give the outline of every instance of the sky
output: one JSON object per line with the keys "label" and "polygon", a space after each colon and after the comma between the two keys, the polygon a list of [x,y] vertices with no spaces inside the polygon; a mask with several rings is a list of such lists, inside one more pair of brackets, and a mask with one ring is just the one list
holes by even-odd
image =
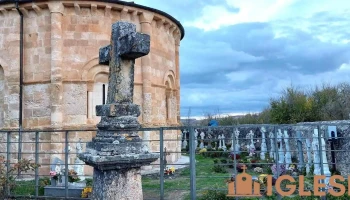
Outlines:
{"label": "sky", "polygon": [[135,3],[158,9],[168,13],[181,22],[185,30],[185,36],[180,45],[181,113],[182,118],[204,116],[209,113],[222,115],[229,114],[255,113],[261,111],[269,105],[269,99],[279,97],[282,90],[291,85],[303,89],[309,89],[323,83],[334,84],[350,80],[350,0],[202,0],[134,0]]}

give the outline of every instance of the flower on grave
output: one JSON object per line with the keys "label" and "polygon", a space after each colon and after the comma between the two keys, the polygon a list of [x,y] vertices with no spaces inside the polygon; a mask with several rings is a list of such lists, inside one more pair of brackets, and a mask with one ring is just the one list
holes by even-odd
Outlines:
{"label": "flower on grave", "polygon": [[169,169],[172,174],[175,172],[175,167],[172,167]]}
{"label": "flower on grave", "polygon": [[207,150],[208,149],[204,148],[199,150],[199,154],[201,154],[207,152]]}
{"label": "flower on grave", "polygon": [[68,181],[72,183],[72,182],[76,182],[80,181],[80,179],[76,171],[72,169],[68,171]]}
{"label": "flower on grave", "polygon": [[250,145],[249,152],[249,156],[253,156],[257,153],[255,153],[255,148],[251,146]]}
{"label": "flower on grave", "polygon": [[62,179],[62,173],[58,171],[57,172],[55,171],[50,171],[50,175],[52,178],[53,179],[57,181],[57,180],[61,181]]}
{"label": "flower on grave", "polygon": [[297,168],[294,166],[296,165],[292,164],[288,167],[288,170],[293,171]]}
{"label": "flower on grave", "polygon": [[278,165],[278,169],[275,163],[274,165],[271,166],[271,170],[274,176],[277,177],[284,173],[286,170],[285,165],[281,164]]}
{"label": "flower on grave", "polygon": [[88,186],[89,187],[85,187],[82,192],[81,197],[84,198],[88,198],[89,196],[92,192],[92,187]]}
{"label": "flower on grave", "polygon": [[259,167],[255,167],[254,170],[254,172],[261,173],[263,172],[263,169]]}
{"label": "flower on grave", "polygon": [[267,182],[267,178],[268,174],[260,174],[258,177],[258,181],[262,184],[266,184]]}
{"label": "flower on grave", "polygon": [[168,168],[168,167],[164,169],[164,173],[168,175],[173,174],[175,172],[175,168],[174,167]]}

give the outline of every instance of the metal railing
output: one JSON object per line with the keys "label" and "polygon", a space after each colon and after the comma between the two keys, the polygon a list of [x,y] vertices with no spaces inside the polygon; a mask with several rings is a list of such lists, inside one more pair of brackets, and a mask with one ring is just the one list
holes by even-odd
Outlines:
{"label": "metal railing", "polygon": [[[276,148],[283,143],[283,149],[275,148],[273,152],[276,156],[287,153],[285,147],[286,143],[290,144],[290,155],[295,161],[287,164],[298,166],[300,170],[305,168],[308,164],[320,166],[320,174],[325,175],[323,164],[335,167],[344,174],[348,174],[347,167],[350,162],[350,158],[346,157],[348,151],[346,147],[350,141],[350,124],[342,123],[336,124],[337,127],[343,127],[339,132],[335,145],[337,149],[330,150],[329,144],[336,141],[328,139],[327,126],[334,126],[335,124],[315,123],[314,124],[282,125],[265,124],[210,127],[204,126],[142,128],[138,130],[142,138],[147,131],[151,139],[142,141],[155,153],[159,153],[160,159],[146,168],[142,169],[142,179],[144,199],[192,199],[203,198],[211,192],[217,195],[227,194],[227,187],[226,180],[233,179],[239,173],[241,164],[248,165],[249,173],[253,173],[258,166],[264,170],[263,174],[272,173],[269,169],[274,163],[277,171],[273,173],[280,174],[281,165],[286,166],[285,162],[281,163],[278,159],[263,160],[256,156],[249,156],[252,150],[243,148],[253,140],[256,154],[260,155],[262,142],[264,138],[267,146],[266,155],[271,154],[271,140]],[[0,154],[4,156],[8,162],[3,163],[4,168],[0,168],[1,175],[5,175],[6,180],[3,186],[4,199],[10,198],[19,199],[88,199],[77,195],[73,197],[71,192],[75,189],[82,192],[84,187],[74,186],[74,183],[70,183],[68,170],[64,170],[64,182],[59,186],[50,186],[54,181],[50,175],[53,165],[53,157],[59,157],[63,163],[64,169],[73,169],[81,164],[73,163],[76,158],[77,150],[72,150],[81,142],[84,148],[98,130],[66,130],[30,131],[24,130],[20,131],[0,131]],[[317,144],[320,163],[308,163],[301,153],[307,154],[305,139],[311,138],[314,129],[318,129]],[[10,170],[22,159],[31,159],[32,163],[41,166],[31,171],[14,173]],[[83,164],[84,174],[79,178],[85,178],[85,182],[92,181],[92,168]],[[277,134],[277,129],[288,130],[288,143]],[[48,189],[54,190],[61,191],[57,197],[45,195]],[[229,149],[238,142],[241,152],[237,153],[235,148]],[[260,127],[265,127],[268,134],[262,137]],[[247,133],[252,130],[254,134],[254,138],[246,138]],[[322,140],[326,141],[326,150],[322,150]],[[234,137],[236,129],[241,132],[238,138]],[[330,157],[335,155],[336,162],[329,162]],[[323,152],[327,152],[327,163],[322,156]],[[221,140],[225,140],[226,152],[222,144],[220,149]],[[295,134],[299,129],[303,132],[303,136]],[[224,139],[218,139],[218,135],[224,135]],[[273,132],[273,138],[269,137],[269,132]],[[200,135],[201,131],[205,134],[204,139]],[[281,195],[276,195],[276,199],[281,199]],[[315,159],[313,155],[308,160]],[[180,163],[176,160],[185,160]],[[316,153],[315,148],[311,153]],[[183,146],[186,140],[187,146]],[[312,176],[306,176],[311,180]]]}

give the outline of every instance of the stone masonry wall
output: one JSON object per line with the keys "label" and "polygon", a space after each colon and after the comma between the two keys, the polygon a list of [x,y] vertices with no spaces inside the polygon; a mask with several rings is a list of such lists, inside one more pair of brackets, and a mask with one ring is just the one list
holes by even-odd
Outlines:
{"label": "stone masonry wall", "polygon": [[[134,7],[98,1],[36,1],[32,3],[20,4],[20,9],[24,15],[24,50],[23,129],[44,129],[95,128],[96,122],[89,114],[88,110],[92,110],[89,95],[93,95],[93,86],[98,76],[109,73],[108,66],[98,65],[98,54],[99,48],[110,43],[110,31],[112,23],[121,20],[135,23],[138,31],[151,35],[151,49],[150,54],[135,61],[135,71],[134,102],[141,106],[141,115],[139,120],[144,127],[179,125],[180,107],[179,47],[181,35],[179,27],[171,20],[157,13]],[[2,78],[0,76],[0,91],[4,97],[0,99],[0,107],[3,114],[0,125],[0,129],[13,129],[18,128],[19,106],[19,73],[20,17],[13,4],[0,4],[0,67],[4,72]],[[56,134],[46,135],[41,138],[49,143],[40,145],[40,151],[60,154],[64,153],[64,145],[55,142],[64,142],[63,134]],[[174,141],[165,144],[169,151],[178,151],[179,142]],[[166,137],[174,139],[180,137],[180,132],[174,130],[170,133],[166,132]],[[169,155],[169,162],[176,161],[180,154]],[[93,134],[85,134],[82,142],[90,141]],[[50,157],[45,156],[39,158],[49,164]],[[81,136],[73,134],[72,142],[78,140]],[[150,140],[157,139],[157,134],[152,132]],[[32,137],[26,138],[22,139],[32,141]],[[33,149],[27,145],[23,148]],[[48,170],[48,166],[40,170]],[[144,133],[139,133],[144,137]]]}

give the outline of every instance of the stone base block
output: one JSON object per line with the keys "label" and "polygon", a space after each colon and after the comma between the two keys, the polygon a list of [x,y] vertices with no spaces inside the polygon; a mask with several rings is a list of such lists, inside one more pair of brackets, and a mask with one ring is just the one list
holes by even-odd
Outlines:
{"label": "stone base block", "polygon": [[108,200],[142,200],[143,196],[141,180],[141,168],[127,169],[117,170],[101,171],[95,168],[94,170],[94,174],[93,178],[94,182],[93,186],[92,199],[97,200]]}
{"label": "stone base block", "polygon": [[[65,187],[50,186],[46,186],[45,188],[44,186],[44,194],[45,196],[60,197],[64,197],[65,195]],[[83,188],[75,187],[68,187],[68,197],[75,197],[80,198],[83,190]]]}

